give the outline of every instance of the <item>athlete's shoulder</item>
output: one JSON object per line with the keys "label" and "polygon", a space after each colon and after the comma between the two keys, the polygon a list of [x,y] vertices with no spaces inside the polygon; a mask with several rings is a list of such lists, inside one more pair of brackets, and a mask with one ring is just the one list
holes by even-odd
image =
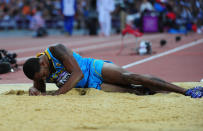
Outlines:
{"label": "athlete's shoulder", "polygon": [[70,53],[68,52],[72,53],[72,50],[68,48],[62,44],[60,43],[56,43],[56,44],[51,45],[47,48],[51,51],[51,53],[55,54],[53,53]]}
{"label": "athlete's shoulder", "polygon": [[66,48],[63,44],[59,43],[56,43],[51,45],[47,48],[52,49],[59,49],[57,48],[61,49],[65,49]]}
{"label": "athlete's shoulder", "polygon": [[57,44],[52,45],[48,47],[50,51],[54,57],[60,59],[66,56],[72,56],[72,50],[68,48],[62,44],[61,43],[57,43]]}

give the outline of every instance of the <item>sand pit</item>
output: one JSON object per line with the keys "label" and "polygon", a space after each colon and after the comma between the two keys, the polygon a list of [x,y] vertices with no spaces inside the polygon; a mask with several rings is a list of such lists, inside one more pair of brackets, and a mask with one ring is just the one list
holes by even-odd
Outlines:
{"label": "sand pit", "polygon": [[[175,130],[179,131],[182,130],[199,131],[203,129],[203,99],[193,99],[175,93],[167,94],[158,94],[150,96],[137,96],[133,94],[123,93],[108,93],[92,89],[86,90],[86,95],[81,95],[81,90],[77,90],[75,89],[64,95],[56,96],[28,96],[27,90],[30,84],[25,84],[5,85],[1,84],[0,87],[0,130],[3,131],[7,130],[18,131],[20,130],[25,131],[34,131],[38,130],[45,131],[56,130],[63,131],[81,131],[93,130],[102,131],[115,131],[119,130],[126,131],[151,130],[155,131],[160,130]],[[175,83],[181,86],[187,88],[197,85],[203,85],[203,83]],[[51,84],[47,86],[49,90],[57,88]]]}

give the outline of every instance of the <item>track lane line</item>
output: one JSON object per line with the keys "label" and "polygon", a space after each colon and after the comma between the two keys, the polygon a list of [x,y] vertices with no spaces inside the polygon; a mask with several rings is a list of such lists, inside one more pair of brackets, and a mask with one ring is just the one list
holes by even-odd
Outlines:
{"label": "track lane line", "polygon": [[140,64],[153,60],[161,57],[164,56],[177,52],[190,47],[200,44],[203,44],[203,39],[201,39],[187,44],[185,45],[180,46],[176,48],[166,51],[150,57],[137,61],[126,65],[122,66],[122,68],[126,69],[134,66]]}
{"label": "track lane line", "polygon": [[[71,50],[78,52],[84,51],[88,51],[101,48],[105,48],[114,46],[122,44],[119,42],[121,41],[111,41],[113,42],[108,42],[101,44],[86,46],[87,47],[74,48]],[[160,35],[146,36],[141,39],[143,39],[152,39],[162,36],[162,34],[158,34]],[[36,57],[34,56],[26,56],[28,57],[23,57],[17,58],[18,63],[20,60],[20,62],[24,61],[29,58],[32,57]],[[126,39],[125,41],[125,45],[129,44],[135,41],[133,37],[132,39]],[[28,49],[29,51],[33,50],[36,50],[40,47],[35,47],[37,48],[33,48],[25,49],[26,50],[20,49],[23,50],[25,53]],[[142,40],[140,39],[138,41]]]}
{"label": "track lane line", "polygon": [[[73,41],[69,40],[67,40],[72,42],[64,43],[63,44],[66,46],[78,46],[82,45],[86,46],[88,44],[94,44],[95,42],[99,43],[98,42],[104,43],[102,42],[106,42],[118,40],[121,38],[118,36],[110,38],[107,39],[101,38],[94,38],[82,40]],[[33,51],[45,48],[49,45],[51,44],[46,45],[48,44],[39,46],[32,48],[34,47],[29,47],[25,48],[10,50],[12,52],[19,53],[23,53],[31,51]],[[62,42],[59,42],[57,43],[61,43]],[[58,42],[54,42],[56,43]],[[52,44],[54,44],[53,42]]]}

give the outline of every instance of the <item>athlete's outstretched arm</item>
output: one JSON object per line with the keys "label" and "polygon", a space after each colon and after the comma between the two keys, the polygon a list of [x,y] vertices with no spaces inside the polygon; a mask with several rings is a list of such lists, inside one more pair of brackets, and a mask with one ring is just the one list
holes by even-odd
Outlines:
{"label": "athlete's outstretched arm", "polygon": [[55,58],[56,58],[60,61],[61,61],[63,65],[67,71],[68,72],[72,75],[70,77],[61,88],[56,91],[54,95],[56,95],[63,94],[67,92],[76,86],[77,83],[83,78],[83,74],[77,62],[74,58],[73,56],[73,52],[69,49],[65,47],[65,46],[61,44],[58,44],[49,48]]}

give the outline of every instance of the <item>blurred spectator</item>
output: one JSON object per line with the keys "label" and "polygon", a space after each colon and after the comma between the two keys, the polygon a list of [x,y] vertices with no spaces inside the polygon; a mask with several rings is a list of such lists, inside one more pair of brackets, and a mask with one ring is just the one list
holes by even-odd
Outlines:
{"label": "blurred spectator", "polygon": [[8,1],[3,0],[1,1],[0,2],[0,29],[4,29],[8,27],[6,25],[10,26],[8,28],[27,29],[29,29],[30,21],[31,23],[32,18],[36,12],[36,7],[40,7],[42,9],[41,12],[42,15],[45,20],[45,26],[51,28],[60,27],[64,26],[59,24],[59,23],[62,17],[60,14],[60,0],[16,0],[6,0]]}
{"label": "blurred spectator", "polygon": [[154,4],[154,8],[157,12],[162,13],[165,11],[166,11],[166,7],[164,2],[163,4],[160,0],[156,0]]}
{"label": "blurred spectator", "polygon": [[64,14],[64,22],[65,32],[69,34],[67,35],[72,35],[74,21],[74,17],[76,12],[76,0],[63,0],[61,1],[62,5],[61,3],[62,7],[61,5],[62,11],[63,16]]}
{"label": "blurred spectator", "polygon": [[101,31],[101,35],[108,36],[110,36],[111,30],[111,14],[114,10],[115,9],[115,5],[114,0],[97,0],[97,6],[98,16],[98,20],[100,25]]}
{"label": "blurred spectator", "polygon": [[[83,34],[95,35],[97,34],[97,20],[96,11],[92,9],[94,7],[92,7],[91,10],[89,6],[92,4],[87,2],[89,1],[87,0],[81,0],[78,4],[78,14],[77,18],[78,22],[78,29],[82,29],[84,32]],[[95,5],[96,7],[96,2]]]}
{"label": "blurred spectator", "polygon": [[34,15],[31,20],[30,26],[30,30],[31,29],[35,31],[34,37],[42,37],[47,35],[47,32],[45,28],[45,22],[43,18],[42,19],[42,14],[41,9],[42,8],[38,7],[35,14]]}
{"label": "blurred spectator", "polygon": [[31,11],[30,7],[30,3],[28,2],[26,2],[22,9],[22,14],[25,15],[30,15]]}
{"label": "blurred spectator", "polygon": [[176,17],[176,12],[174,11],[175,3],[171,1],[172,2],[167,3],[166,6],[166,10],[165,17],[166,15],[165,19],[166,17],[165,23],[166,21],[165,26],[169,26],[167,27],[169,28],[177,29],[178,28],[176,24],[176,19],[177,15]]}
{"label": "blurred spectator", "polygon": [[141,2],[140,11],[141,13],[147,11],[153,11],[154,9],[151,3],[147,0],[143,0],[142,4]]}
{"label": "blurred spectator", "polygon": [[142,23],[141,12],[139,10],[140,6],[142,1],[138,2],[136,2],[135,6],[132,2],[126,1],[125,0],[126,8],[127,15],[126,20],[126,24],[129,25],[134,28],[141,28],[141,21]]}
{"label": "blurred spectator", "polygon": [[125,28],[126,22],[127,13],[126,10],[126,4],[124,0],[120,0],[119,2],[120,12],[120,31],[121,31]]}
{"label": "blurred spectator", "polygon": [[[118,32],[123,29],[126,23],[131,25],[132,27],[141,29],[143,25],[143,20],[146,15],[151,16],[157,15],[158,19],[158,24],[161,32],[164,28],[165,32],[171,29],[180,30],[192,31],[193,30],[198,33],[202,33],[203,29],[203,0],[109,0],[79,0],[76,2],[76,0],[0,0],[0,29],[29,29],[32,21],[37,11],[36,7],[41,7],[41,16],[44,20],[44,26],[48,29],[60,29],[64,27],[65,31],[69,34],[72,34],[74,20],[77,29],[84,31],[89,30],[85,34],[95,35],[97,34],[98,24],[97,20],[98,16],[96,12],[96,3],[104,3],[107,1],[107,5],[103,7],[101,4],[97,4],[99,15],[99,19],[101,28],[101,33],[105,35],[110,35],[111,29],[111,20],[112,22],[112,28]],[[115,7],[110,4],[110,1],[115,2]],[[76,11],[76,4],[79,6],[77,11],[77,15],[75,15]],[[68,4],[62,4],[60,3],[71,2]],[[147,23],[151,22],[148,18]],[[104,9],[100,12],[99,10]],[[67,7],[65,11],[65,7]],[[103,33],[108,32],[110,33]]]}
{"label": "blurred spectator", "polygon": [[197,32],[197,33],[201,34],[203,31],[203,2],[199,0],[195,0],[192,6],[193,8],[193,15],[194,13],[196,23],[198,27]]}
{"label": "blurred spectator", "polygon": [[90,1],[86,10],[85,16],[86,22],[86,26],[88,30],[88,34],[91,35],[97,35],[98,33],[98,20],[97,5],[97,1],[95,0],[91,0],[93,1]]}

